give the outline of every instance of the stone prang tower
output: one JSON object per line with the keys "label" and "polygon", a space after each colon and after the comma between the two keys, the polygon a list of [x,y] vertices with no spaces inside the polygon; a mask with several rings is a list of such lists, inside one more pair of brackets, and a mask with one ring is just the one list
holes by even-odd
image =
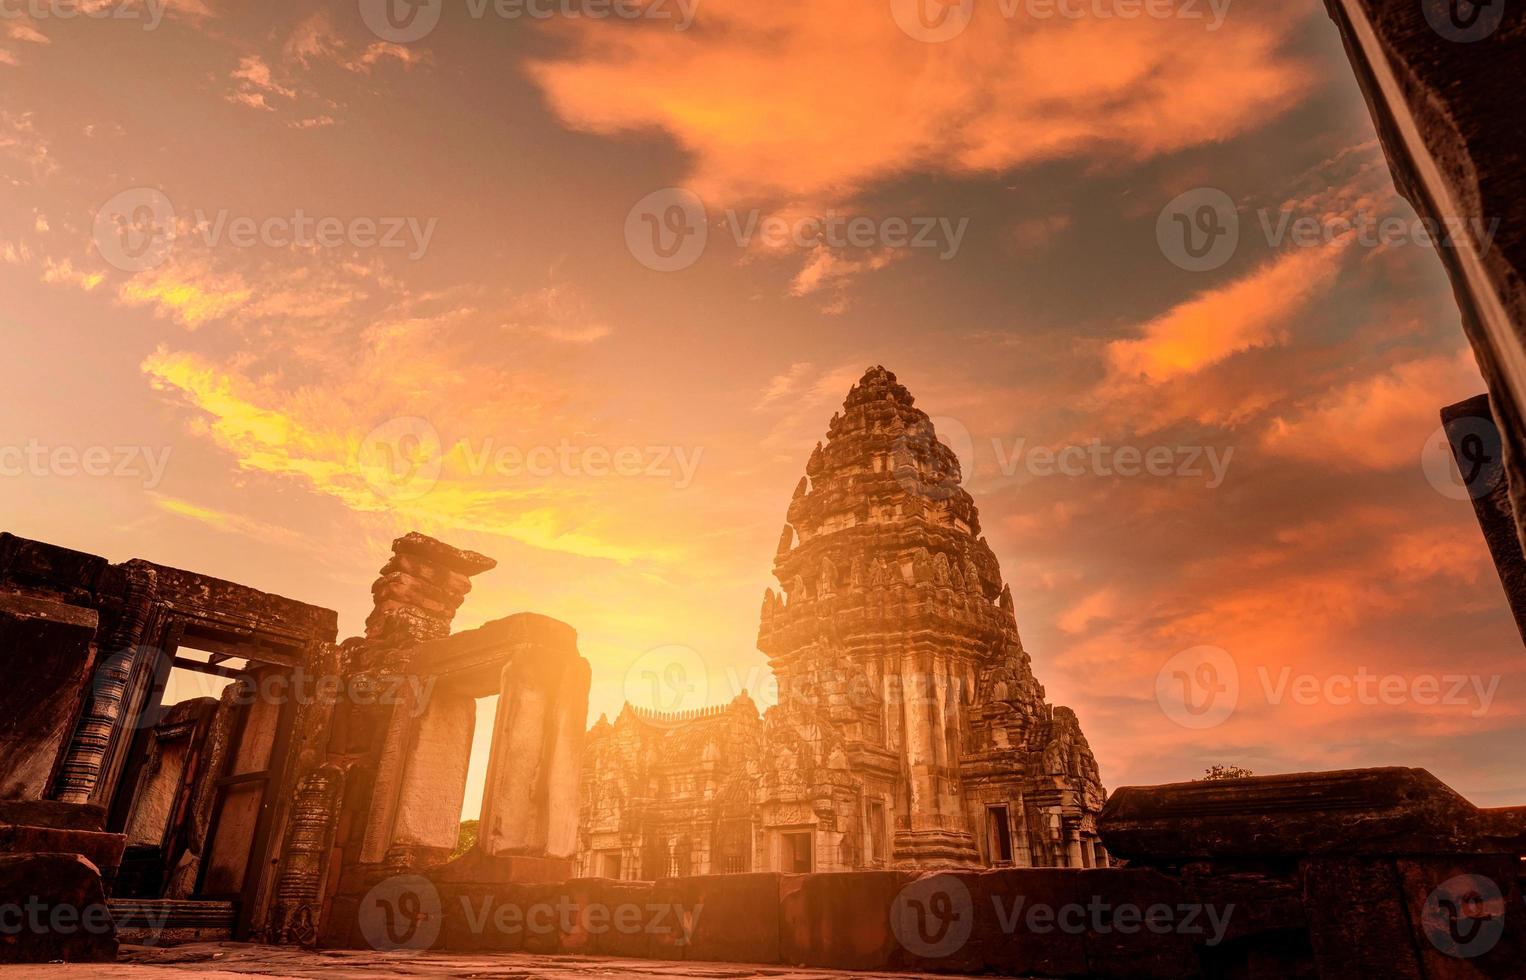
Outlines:
{"label": "stone prang tower", "polygon": [[978,511],[961,482],[959,462],[893,374],[879,366],[866,372],[812,454],[791,500],[773,568],[781,590],[764,593],[758,642],[777,676],[779,702],[761,717],[745,691],[728,705],[668,715],[627,705],[613,723],[602,718],[589,733],[583,764],[579,846],[579,873],[632,879],[747,871],[839,871],[865,868],[1094,867],[1107,863],[1094,823],[1105,799],[1096,764],[1072,710],[1049,706],[1019,637],[1011,594],[981,533]]}
{"label": "stone prang tower", "polygon": [[1003,863],[1084,866],[1096,861],[1094,820],[1104,796],[1093,757],[1070,709],[1050,709],[1019,637],[1011,594],[981,533],[978,509],[961,484],[960,463],[892,372],[875,366],[854,386],[808,463],[788,511],[773,570],[784,595],[765,594],[758,644],[778,675],[781,714],[836,730],[851,771],[862,776],[865,796],[883,799],[893,822],[889,834],[891,864],[929,867]]}

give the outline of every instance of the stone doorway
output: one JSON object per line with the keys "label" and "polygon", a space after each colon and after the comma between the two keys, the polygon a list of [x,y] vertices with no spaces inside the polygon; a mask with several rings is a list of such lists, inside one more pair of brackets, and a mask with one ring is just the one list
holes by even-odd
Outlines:
{"label": "stone doorway", "polygon": [[109,828],[127,836],[127,849],[110,899],[114,911],[178,938],[242,938],[249,933],[248,916],[270,844],[273,794],[288,747],[299,693],[292,667],[185,645],[167,644],[168,649],[149,648],[142,706],[124,742],[121,776],[111,801]]}
{"label": "stone doorway", "polygon": [[799,831],[782,831],[779,836],[781,861],[780,870],[786,873],[811,873],[814,869],[813,833],[809,830]]}

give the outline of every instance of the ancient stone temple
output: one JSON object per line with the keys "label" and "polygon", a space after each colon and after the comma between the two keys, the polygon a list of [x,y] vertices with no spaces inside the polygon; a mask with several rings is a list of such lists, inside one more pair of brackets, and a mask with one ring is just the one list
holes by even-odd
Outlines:
{"label": "ancient stone temple", "polygon": [[[377,945],[378,882],[514,882],[562,880],[572,872],[579,754],[586,721],[589,669],[569,625],[525,612],[452,635],[451,623],[475,576],[494,568],[495,561],[416,533],[399,538],[372,589],[374,605],[363,634],[337,643],[335,612],[200,574],[140,560],[123,563],[0,533],[0,894],[25,888],[49,903],[108,908],[124,937],[162,942],[194,938],[255,938],[278,943]],[[477,845],[455,859],[478,699],[498,695]],[[0,944],[0,959],[110,959],[117,943],[110,929]],[[167,702],[168,681],[176,671],[218,679],[219,695]]]}
{"label": "ancient stone temple", "polygon": [[589,733],[584,764],[579,849],[580,874],[631,879],[749,871],[834,871],[866,868],[1097,867],[1108,861],[1097,837],[1096,818],[1106,800],[1096,764],[1073,711],[1048,704],[1019,637],[1011,593],[981,532],[978,510],[961,482],[959,462],[894,374],[876,366],[855,385],[810,458],[790,505],[773,567],[782,592],[764,595],[758,641],[777,677],[780,703],[762,716],[745,692],[729,705],[673,717],[626,707],[613,723],[602,718]]}

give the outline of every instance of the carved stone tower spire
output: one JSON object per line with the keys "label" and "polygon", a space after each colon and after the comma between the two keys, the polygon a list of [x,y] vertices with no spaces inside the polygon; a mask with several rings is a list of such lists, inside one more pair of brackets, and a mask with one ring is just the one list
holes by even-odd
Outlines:
{"label": "carved stone tower spire", "polygon": [[[1052,728],[1052,716],[1024,651],[997,561],[982,537],[977,507],[962,486],[957,456],[937,438],[930,420],[891,372],[875,366],[855,385],[806,465],[806,475],[790,504],[774,571],[784,595],[765,594],[758,642],[778,676],[782,716],[801,725],[826,726],[842,738],[853,770],[870,775],[869,794],[880,792],[892,816],[890,861],[925,868],[984,864],[976,835],[984,818],[965,783],[964,758],[1001,742],[1010,772],[1045,747],[1025,744]],[[1074,825],[1082,814],[1074,804],[1085,793],[1072,793],[1061,804]]]}

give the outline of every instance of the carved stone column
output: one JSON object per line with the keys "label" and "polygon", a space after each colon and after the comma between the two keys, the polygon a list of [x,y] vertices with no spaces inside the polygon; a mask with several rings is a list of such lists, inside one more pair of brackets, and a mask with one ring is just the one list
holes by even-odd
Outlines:
{"label": "carved stone column", "polygon": [[91,802],[97,794],[97,784],[109,749],[118,731],[124,710],[131,710],[126,703],[127,686],[140,653],[140,647],[156,593],[156,571],[130,562],[124,567],[125,586],[120,609],[98,639],[99,658],[81,716],[58,776],[54,797],[63,802],[82,804]]}
{"label": "carved stone column", "polygon": [[1071,868],[1082,868],[1086,866],[1082,850],[1080,835],[1079,829],[1072,825],[1066,827],[1065,833],[1067,866]]}
{"label": "carved stone column", "polygon": [[280,944],[311,944],[316,940],[322,916],[323,881],[327,855],[333,843],[345,774],[336,766],[327,764],[306,775],[298,788],[291,825],[276,887],[275,906],[271,918],[270,941]]}

